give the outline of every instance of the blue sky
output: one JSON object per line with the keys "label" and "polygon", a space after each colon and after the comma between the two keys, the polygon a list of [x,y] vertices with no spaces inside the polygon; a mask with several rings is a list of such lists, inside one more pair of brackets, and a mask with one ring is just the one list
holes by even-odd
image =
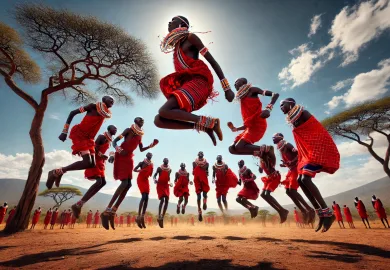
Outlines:
{"label": "blue sky", "polygon": [[[168,20],[179,14],[187,17],[193,27],[192,31],[213,31],[199,36],[208,47],[232,85],[237,77],[245,77],[255,86],[280,93],[282,98],[293,97],[315,115],[320,120],[358,102],[378,98],[387,94],[390,64],[386,59],[390,58],[389,43],[390,9],[386,1],[304,1],[154,1],[41,1],[55,8],[65,8],[83,15],[93,15],[104,21],[119,25],[130,34],[143,40],[156,61],[160,77],[173,72],[172,56],[160,52],[158,36],[166,35]],[[227,149],[237,134],[233,133],[223,124],[224,140],[214,148],[207,135],[191,131],[174,131],[157,129],[153,123],[154,117],[165,99],[161,94],[158,99],[152,101],[135,98],[136,104],[131,107],[114,106],[112,119],[103,125],[102,130],[109,124],[115,124],[120,131],[130,126],[136,116],[142,116],[145,120],[144,144],[148,144],[156,137],[161,142],[153,151],[155,164],[160,165],[164,157],[168,157],[174,170],[184,161],[189,166],[201,150],[212,164],[218,154],[222,154],[226,162],[236,171],[239,157],[230,155]],[[0,136],[0,164],[13,164],[0,172],[0,177],[18,177],[25,178],[32,149],[28,134],[33,112],[29,106],[12,92],[0,80],[0,121],[3,126],[3,132]],[[331,195],[377,179],[384,175],[376,163],[360,148],[349,142],[337,141],[342,157],[342,168],[334,175],[318,175],[318,184],[325,195]],[[75,106],[64,100],[59,94],[51,98],[43,127],[43,135],[46,153],[50,153],[42,180],[46,180],[46,171],[69,161],[70,140],[63,143],[57,139],[68,114]],[[208,104],[197,113],[219,117],[224,124],[231,120],[236,126],[242,123],[239,104],[229,103],[225,100],[217,77],[215,73],[215,88],[222,93],[216,102]],[[293,141],[291,131],[284,120],[284,116],[276,105],[268,121],[268,129],[261,143],[272,144],[271,135],[281,131],[288,141]],[[0,20],[20,30],[12,15],[12,9],[15,4],[24,1],[7,1],[0,12]],[[79,173],[68,173],[64,181],[87,187],[91,184]],[[20,85],[28,92],[37,98],[48,80],[44,77],[40,85]],[[290,203],[282,187],[276,191],[277,198],[284,203]],[[112,193],[118,183],[110,181],[103,192]],[[245,157],[248,167],[257,170],[253,157]],[[232,207],[237,208],[234,198],[238,190],[229,192]],[[39,55],[32,52],[32,56],[44,69],[44,63]],[[384,151],[384,144],[378,135],[378,152]],[[216,206],[213,186],[210,195],[211,206]],[[144,153],[136,152],[135,161],[142,161]],[[140,196],[136,186],[128,193],[133,196]],[[112,180],[112,165],[107,167],[108,180]],[[261,97],[265,106],[270,98]],[[257,204],[264,207],[266,203],[259,199]],[[195,204],[195,196],[191,196],[190,204]],[[72,124],[79,122],[81,118],[75,117]]]}

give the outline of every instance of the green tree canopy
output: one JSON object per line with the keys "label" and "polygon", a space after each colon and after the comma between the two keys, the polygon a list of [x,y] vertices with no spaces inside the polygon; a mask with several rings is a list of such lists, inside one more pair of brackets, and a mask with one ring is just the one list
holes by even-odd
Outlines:
{"label": "green tree canopy", "polygon": [[62,186],[57,188],[53,188],[49,190],[47,189],[38,194],[38,196],[46,197],[50,197],[55,201],[55,205],[52,208],[60,207],[64,202],[73,198],[76,196],[81,196],[83,195],[80,190],[74,187],[66,186]]}

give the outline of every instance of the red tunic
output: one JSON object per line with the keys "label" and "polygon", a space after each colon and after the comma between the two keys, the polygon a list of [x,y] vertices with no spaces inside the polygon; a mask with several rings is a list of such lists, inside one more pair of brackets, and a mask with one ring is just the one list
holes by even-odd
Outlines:
{"label": "red tunic", "polygon": [[88,212],[86,221],[87,225],[91,225],[92,221],[93,212],[92,214],[92,212]]}
{"label": "red tunic", "polygon": [[137,180],[137,184],[139,189],[141,193],[145,193],[149,194],[150,192],[149,177],[152,175],[153,171],[153,163],[151,163],[151,164],[142,169],[141,170],[138,174]]}
{"label": "red tunic", "polygon": [[359,214],[362,219],[367,219],[368,217],[365,206],[361,200],[359,200],[357,205],[356,207]]}
{"label": "red tunic", "polygon": [[247,180],[252,178],[252,175],[251,175],[247,178],[245,178],[241,173],[240,177],[244,184],[243,188],[238,194],[238,196],[243,197],[247,199],[255,200],[258,198],[259,194],[260,191],[255,182],[256,181],[247,181]]}
{"label": "red tunic", "polygon": [[280,183],[281,179],[281,176],[279,172],[277,171],[271,172],[267,167],[263,161],[261,159],[260,164],[261,168],[262,168],[267,175],[268,176],[262,177],[261,178],[262,182],[264,183],[263,190],[274,192]]}
{"label": "red tunic", "polygon": [[68,225],[71,221],[71,212],[67,212],[66,215],[66,219],[65,224]]}
{"label": "red tunic", "polygon": [[175,72],[161,79],[160,84],[160,88],[162,92],[167,99],[171,96],[175,96],[181,109],[190,112],[198,110],[204,106],[207,102],[207,99],[215,97],[217,94],[213,92],[213,77],[207,65],[201,60],[188,57],[178,45],[173,55],[174,61]]}
{"label": "red tunic", "polygon": [[118,215],[117,217],[116,215],[114,221],[116,226],[117,224],[118,226],[119,222]]}
{"label": "red tunic", "polygon": [[[305,123],[293,129],[293,133],[298,152],[298,173],[308,175],[315,178],[315,174],[321,171],[332,174],[338,170],[340,166],[340,154],[332,138],[327,131],[317,119],[312,115]],[[315,171],[304,169],[305,165],[310,165],[321,166],[321,168]]]}
{"label": "red tunic", "polygon": [[241,105],[241,112],[243,121],[246,128],[244,131],[235,138],[235,143],[241,140],[243,140],[249,144],[253,144],[259,141],[263,137],[265,132],[267,128],[267,123],[265,118],[261,118],[260,115],[262,111],[262,104],[259,98],[245,97],[240,101]]}
{"label": "red tunic", "polygon": [[47,211],[44,221],[44,225],[48,225],[50,222],[53,212],[51,211]]}
{"label": "red tunic", "polygon": [[[284,181],[280,182],[285,186],[286,189],[291,189],[298,190],[299,186],[298,180],[297,180],[299,175],[298,173],[297,166],[295,166],[290,168],[286,176]],[[282,160],[286,162],[289,161],[286,154],[282,152],[281,154],[282,156]]]}
{"label": "red tunic", "polygon": [[105,119],[102,115],[93,116],[85,115],[82,121],[71,129],[69,137],[72,141],[72,154],[74,155],[78,154],[82,151],[88,151],[92,154],[96,153],[95,152],[95,144],[94,139],[96,135],[101,127]]}
{"label": "red tunic", "polygon": [[294,218],[297,224],[298,223],[302,223],[302,220],[301,219],[298,211],[294,209]]}
{"label": "red tunic", "polygon": [[37,224],[39,220],[41,212],[41,210],[35,210],[33,215],[32,222],[33,225]]}
{"label": "red tunic", "polygon": [[387,215],[384,207],[383,206],[382,201],[381,203],[380,199],[378,199],[374,201],[374,207],[377,215],[379,219],[383,219],[387,218]]}
{"label": "red tunic", "polygon": [[134,156],[133,152],[142,141],[142,137],[137,135],[135,136],[134,136],[130,139],[126,141],[122,142],[121,146],[120,147],[124,150],[128,152],[125,156],[121,155],[117,152],[115,153],[114,170],[114,179],[117,180],[123,180],[132,179],[132,175],[134,166],[133,156]]}
{"label": "red tunic", "polygon": [[[105,177],[105,160],[101,157],[99,155],[95,155],[95,164],[96,164],[94,168],[91,168],[84,170],[85,178],[92,180],[96,179],[98,177]],[[108,149],[110,146],[110,142],[107,140],[105,144],[100,145],[99,150],[102,154],[106,154],[105,153]]]}
{"label": "red tunic", "polygon": [[198,194],[202,192],[206,192],[207,193],[210,189],[208,181],[207,172],[200,167],[201,166],[196,166],[193,171],[195,188],[196,194]]}
{"label": "red tunic", "polygon": [[335,216],[337,221],[343,221],[343,219],[340,207],[337,203],[336,205],[332,205],[332,207],[334,211]]}
{"label": "red tunic", "polygon": [[6,216],[7,207],[1,206],[0,209],[0,223],[1,225],[3,221],[5,216]]}
{"label": "red tunic", "polygon": [[189,194],[189,187],[188,189],[189,181],[187,176],[187,172],[186,171],[184,176],[180,172],[181,170],[178,171],[179,175],[177,182],[175,183],[174,190],[174,194],[176,197],[180,197],[184,196],[184,197],[188,198]]}
{"label": "red tunic", "polygon": [[345,207],[343,208],[345,217],[347,222],[352,223],[353,221],[352,215],[350,211],[349,207]]}
{"label": "red tunic", "polygon": [[163,166],[161,166],[161,170],[156,187],[157,189],[158,198],[160,199],[163,197],[168,197],[168,199],[170,194],[169,183],[169,177],[170,169],[168,170]]}
{"label": "red tunic", "polygon": [[16,211],[16,209],[11,209],[8,216],[6,223],[8,225],[10,223],[14,216]]}
{"label": "red tunic", "polygon": [[71,219],[71,224],[75,224],[77,219],[76,218],[74,214],[72,212]]}
{"label": "red tunic", "polygon": [[131,216],[129,215],[127,215],[127,225],[130,225],[131,223]]}
{"label": "red tunic", "polygon": [[238,179],[236,175],[235,175],[229,167],[225,174],[225,166],[222,167],[222,169],[218,169],[215,165],[216,175],[216,180],[215,185],[216,183],[216,194],[217,198],[228,193],[229,188],[235,188],[237,185]]}
{"label": "red tunic", "polygon": [[96,212],[94,215],[94,225],[95,225],[99,224],[100,220],[100,216],[99,213]]}
{"label": "red tunic", "polygon": [[120,217],[120,224],[122,224],[123,226],[124,222],[124,218],[122,214]]}
{"label": "red tunic", "polygon": [[54,212],[53,212],[50,223],[51,225],[55,225],[56,223],[59,212],[58,210]]}

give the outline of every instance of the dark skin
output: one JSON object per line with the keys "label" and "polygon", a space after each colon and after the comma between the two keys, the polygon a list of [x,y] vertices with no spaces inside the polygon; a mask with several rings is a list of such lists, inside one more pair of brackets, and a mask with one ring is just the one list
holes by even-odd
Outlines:
{"label": "dark skin", "polygon": [[[160,199],[159,210],[159,214],[157,215],[161,216],[161,211],[163,210],[162,218],[163,217],[164,217],[166,213],[168,205],[169,198],[166,196],[165,196]],[[160,175],[162,171],[161,167],[158,167],[153,177],[155,181],[155,184],[157,184],[157,176],[161,176]],[[165,167],[168,167],[169,160],[166,158],[164,158],[163,163]],[[168,174],[170,178],[171,171],[170,169],[168,173]],[[172,187],[172,184],[169,185]]]}
{"label": "dark skin", "polygon": [[[157,116],[155,118],[155,125],[160,128],[169,129],[194,129],[194,123],[199,122],[200,116],[181,110],[176,98],[172,96],[167,101],[160,109]],[[199,59],[199,51],[205,46],[196,34],[190,33],[187,38],[180,45],[181,48],[185,55],[194,59]],[[210,53],[208,51],[204,56],[214,70],[220,80],[224,79],[225,77],[219,65]],[[205,130],[212,140],[214,145],[216,145],[215,133],[220,140],[222,140],[222,133],[219,121],[217,122],[213,129]],[[170,32],[175,29],[186,25],[177,16],[168,24],[168,31]],[[225,97],[229,102],[233,101],[234,97],[233,91],[229,90],[225,92]]]}
{"label": "dark skin", "polygon": [[[316,185],[312,182],[312,178],[307,175],[299,175],[298,182],[302,190],[311,203],[315,209],[324,209],[328,207]],[[322,227],[322,232],[328,231],[335,219],[333,215],[332,217],[327,217],[321,218],[317,227],[315,231],[319,231]],[[293,123],[292,123],[295,128],[298,127],[304,123],[309,120],[312,115],[306,110],[304,110],[299,118]],[[287,101],[281,101],[280,107],[283,113],[286,114],[295,106],[295,102],[288,98]]]}
{"label": "dark skin", "polygon": [[[241,140],[236,143],[233,143],[229,148],[230,153],[236,155],[254,155],[254,151],[259,151],[259,146],[249,143],[243,140]],[[280,95],[267,90],[263,90],[257,87],[251,87],[248,92],[247,96],[251,98],[259,98],[259,95],[272,96],[270,104],[274,105]],[[235,81],[235,87],[237,91],[244,85],[247,84],[247,80],[245,78],[241,78]],[[239,127],[235,127],[230,121],[228,125],[230,129],[234,132],[240,131],[244,131],[247,127],[243,125]],[[266,110],[263,110],[260,116],[263,118],[268,118],[270,115],[270,111]]]}
{"label": "dark skin", "polygon": [[[228,206],[226,198],[226,195],[222,195],[217,198],[217,202],[220,209],[223,214],[224,210],[221,201],[222,200],[226,210],[228,210]],[[216,168],[214,164],[213,166],[213,183],[215,183],[216,173]],[[217,164],[221,164],[223,163],[221,155],[218,155],[216,161],[217,159]],[[224,173],[225,175],[228,169],[228,167],[225,163],[224,169]]]}
{"label": "dark skin", "polygon": [[[124,199],[127,193],[131,186],[131,180],[133,179],[121,179],[121,183],[114,194],[107,208],[111,208],[113,204],[117,201],[114,207],[115,211],[116,210]],[[128,141],[132,139],[136,136],[138,136],[139,135],[134,134],[130,128],[128,128],[123,131],[121,135],[123,136],[124,140],[124,141]],[[135,118],[134,123],[141,127],[144,125],[144,119],[140,117],[136,117],[138,118]],[[143,147],[143,143],[139,143],[139,148],[140,152],[143,152],[147,150],[152,147]],[[113,147],[116,148],[118,142],[122,138],[118,137],[113,140]],[[129,154],[128,151],[124,150],[119,154],[125,156]],[[109,158],[108,162],[112,163],[114,162],[114,158],[113,156]]]}
{"label": "dark skin", "polygon": [[[263,190],[261,194],[261,197],[273,208],[279,213],[281,221],[281,224],[285,222],[287,217],[288,211],[281,206],[271,194],[272,190]],[[275,155],[273,146],[271,146],[270,145],[268,153],[264,151],[260,157],[261,161],[262,160],[265,167],[269,173],[270,174],[274,173],[275,171],[276,156]],[[260,165],[259,168],[259,172],[263,174],[263,169]]]}
{"label": "dark skin", "polygon": [[[286,189],[286,193],[292,200],[302,213],[305,223],[312,223],[315,217],[315,213],[313,209],[312,209],[298,192],[297,190],[293,189]],[[280,167],[285,167],[293,169],[297,166],[298,160],[298,153],[295,148],[291,143],[287,143],[280,152],[286,156],[286,160],[281,160],[283,164],[280,164]],[[283,138],[278,137],[274,137],[273,140],[274,144],[279,143]]]}
{"label": "dark skin", "polygon": [[[257,215],[258,207],[254,205],[250,202],[245,197],[239,196],[236,199],[236,201],[244,207],[248,209],[251,213],[251,215],[252,219],[255,215],[254,211],[256,211],[256,215]],[[243,181],[243,179],[241,178],[249,179],[249,181],[255,181],[256,177],[256,175],[254,175],[250,169],[246,169],[246,170],[239,178],[239,184],[240,186]],[[244,161],[240,161],[238,164],[239,168],[241,169],[243,168],[245,164]]]}
{"label": "dark skin", "polygon": [[[199,193],[197,197],[197,200],[198,210],[201,211],[201,194]],[[209,174],[208,171],[209,167],[209,163],[207,161],[206,164],[204,166],[200,166],[201,169],[205,171],[206,171],[207,175]],[[199,160],[202,160],[204,157],[203,152],[199,152],[198,155]],[[207,193],[205,192],[203,192],[203,196],[204,200],[207,199]],[[198,166],[194,161],[193,163],[193,169]]]}
{"label": "dark skin", "polygon": [[[81,200],[85,202],[86,202],[91,198],[100,190],[105,186],[106,182],[106,181],[105,177],[97,177],[99,176],[95,177],[96,181],[88,190],[84,195]],[[95,152],[99,154],[101,146],[107,143],[108,141],[106,137],[102,134],[100,135],[99,135],[95,141]],[[116,135],[117,130],[118,129],[114,126],[109,126],[107,132],[112,136]],[[109,156],[104,155],[104,153],[101,154],[103,154],[102,158],[107,161],[108,157]]]}
{"label": "dark skin", "polygon": [[[82,170],[95,167],[95,159],[94,155],[88,154],[82,156],[82,161],[79,161],[72,164],[68,166],[61,168],[64,173],[68,171]],[[98,116],[99,114],[96,107],[96,106],[97,105],[92,103],[84,107],[84,109],[86,111],[86,115],[91,116]],[[71,111],[66,122],[66,123],[70,125],[73,119],[76,115],[81,113],[79,109],[78,109]],[[111,97],[107,96],[105,96],[102,100],[106,105],[109,108],[113,107],[114,101]],[[67,134],[63,133],[59,136],[60,140],[64,142],[67,138]]]}
{"label": "dark skin", "polygon": [[[185,208],[188,203],[188,197],[181,196],[180,198],[179,196],[178,207],[180,207],[180,206],[184,199],[184,204],[183,208]],[[177,172],[176,171],[174,183],[176,183],[178,180],[180,176],[181,175]],[[186,166],[184,165],[186,164],[181,164],[181,166],[180,167],[182,171],[184,171]],[[190,177],[189,173],[187,173],[187,174],[187,178],[189,181]],[[191,181],[188,182],[190,183],[188,184],[193,185],[193,182]]]}

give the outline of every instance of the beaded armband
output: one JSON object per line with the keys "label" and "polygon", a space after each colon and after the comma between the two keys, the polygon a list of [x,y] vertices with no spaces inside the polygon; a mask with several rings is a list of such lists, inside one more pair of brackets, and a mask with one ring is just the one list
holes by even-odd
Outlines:
{"label": "beaded armband", "polygon": [[110,158],[112,156],[115,156],[115,152],[111,151],[109,154]]}
{"label": "beaded armband", "polygon": [[79,109],[80,113],[84,113],[85,111],[84,107],[80,107]]}
{"label": "beaded armband", "polygon": [[226,91],[231,90],[228,80],[225,78],[221,80],[221,84],[224,91]]}
{"label": "beaded armband", "polygon": [[204,47],[198,52],[203,56],[206,56],[204,55],[208,52],[208,48]]}
{"label": "beaded armband", "polygon": [[116,149],[116,152],[120,153],[124,150],[119,146],[118,146],[114,149]]}
{"label": "beaded armband", "polygon": [[103,155],[99,150],[98,155],[99,157],[103,157]]}
{"label": "beaded armband", "polygon": [[268,104],[265,109],[271,112],[273,108],[273,104]]}
{"label": "beaded armband", "polygon": [[69,124],[65,124],[63,128],[62,134],[63,133],[64,134],[68,134],[69,126]]}

